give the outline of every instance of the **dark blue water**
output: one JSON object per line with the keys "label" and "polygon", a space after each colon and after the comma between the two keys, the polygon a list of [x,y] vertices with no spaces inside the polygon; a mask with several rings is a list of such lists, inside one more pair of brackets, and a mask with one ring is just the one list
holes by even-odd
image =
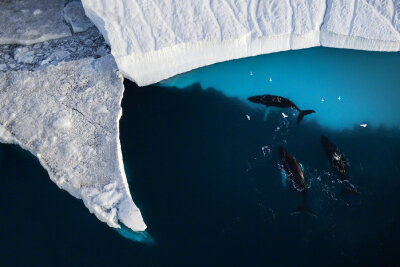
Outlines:
{"label": "dark blue water", "polygon": [[[2,177],[0,181],[0,263],[7,266],[24,265],[81,265],[168,266],[217,265],[240,266],[290,265],[395,265],[398,261],[398,242],[400,235],[400,131],[395,122],[373,123],[364,129],[356,123],[342,127],[320,123],[320,117],[309,117],[298,126],[293,116],[284,119],[280,110],[272,110],[264,122],[264,110],[249,106],[240,95],[228,95],[217,84],[214,89],[195,84],[182,89],[151,86],[140,88],[127,80],[123,103],[124,113],[121,122],[121,138],[124,160],[133,198],[140,208],[148,227],[148,232],[155,240],[154,246],[130,241],[100,222],[86,210],[82,203],[56,187],[34,157],[14,146],[0,145],[0,165]],[[297,52],[309,55],[302,60],[308,64],[296,70],[300,73],[325,64],[339,64],[330,53],[337,53],[337,60],[348,57],[365,62],[379,73],[383,67],[393,79],[383,87],[393,87],[400,63],[398,54],[376,53],[326,49],[311,49],[291,52],[298,62]],[[309,206],[318,215],[318,219],[305,215],[290,216],[291,212],[301,204],[301,195],[288,183],[283,184],[277,149],[279,145],[285,146],[302,164],[310,184]],[[338,177],[330,166],[320,142],[320,134],[328,136],[344,153],[349,162],[350,179],[360,192],[360,196],[340,196],[342,185],[336,181]],[[272,56],[290,60],[284,52],[273,55],[263,56],[266,61]],[[363,68],[348,70],[349,74],[362,77]],[[390,62],[395,69],[386,68],[378,62]],[[321,77],[309,77],[309,83],[315,83]],[[359,90],[356,82],[346,90]],[[317,53],[320,59],[306,60]],[[375,101],[380,106],[384,95]],[[237,67],[230,63],[226,66],[233,70]],[[307,108],[315,108],[313,103],[308,103]],[[397,92],[392,92],[390,99],[397,96]],[[288,90],[286,96],[293,98]]]}

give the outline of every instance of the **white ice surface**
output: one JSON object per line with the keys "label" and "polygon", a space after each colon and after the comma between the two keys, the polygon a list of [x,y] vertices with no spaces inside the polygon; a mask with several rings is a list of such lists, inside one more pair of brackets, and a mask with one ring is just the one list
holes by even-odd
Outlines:
{"label": "white ice surface", "polygon": [[51,180],[77,198],[81,198],[89,210],[111,227],[119,227],[119,221],[135,231],[143,231],[146,227],[139,210],[132,200],[125,175],[119,139],[119,120],[122,114],[120,105],[124,89],[121,76],[118,72],[113,57],[109,55],[98,59],[89,58],[67,62],[34,71],[12,71],[0,73],[0,141],[17,144],[34,154],[48,172]]}
{"label": "white ice surface", "polygon": [[71,36],[71,32],[68,26],[64,23],[62,14],[64,5],[64,0],[0,0],[0,44],[22,44],[26,45],[53,39],[69,36]]}
{"label": "white ice surface", "polygon": [[327,10],[321,30],[321,44],[325,46],[343,48],[348,48],[365,50],[386,51],[400,51],[400,0],[391,1],[385,0],[328,0]]}
{"label": "white ice surface", "polygon": [[106,0],[82,0],[86,15],[94,22],[110,45],[118,66],[124,76],[141,85],[147,85],[192,69],[222,61],[285,50],[311,47],[319,45],[360,49],[398,51],[400,47],[399,27],[400,1],[360,0],[271,0],[267,1],[257,0],[135,0],[110,1]]}

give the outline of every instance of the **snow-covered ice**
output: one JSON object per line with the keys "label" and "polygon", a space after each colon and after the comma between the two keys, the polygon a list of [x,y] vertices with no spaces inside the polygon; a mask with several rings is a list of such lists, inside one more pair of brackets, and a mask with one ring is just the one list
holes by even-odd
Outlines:
{"label": "snow-covered ice", "polygon": [[341,48],[347,48],[367,50],[386,51],[400,51],[400,1],[360,0],[328,0],[326,13],[321,30],[321,44],[325,46]]}
{"label": "snow-covered ice", "polygon": [[[120,227],[119,222],[136,231],[143,231],[146,227],[139,210],[132,200],[125,175],[119,139],[119,120],[122,114],[121,103],[124,88],[122,77],[117,70],[113,57],[109,55],[98,59],[90,58],[66,62],[62,62],[57,65],[34,71],[11,71],[0,73],[0,138],[2,142],[18,144],[36,156],[49,174],[51,180],[77,198],[81,198],[91,212],[112,227]],[[98,110],[93,113],[93,108]]]}
{"label": "snow-covered ice", "polygon": [[124,76],[141,85],[147,85],[192,69],[222,61],[285,50],[305,48],[322,45],[327,46],[371,50],[399,51],[400,47],[400,1],[348,0],[290,0],[286,1],[276,0],[267,1],[253,0],[212,0],[208,1],[192,0],[155,0],[151,1],[135,0],[110,1],[106,0],[82,0],[86,13],[100,30],[110,45],[118,66]]}
{"label": "snow-covered ice", "polygon": [[62,14],[64,6],[64,0],[29,0],[7,1],[2,0],[0,3],[0,44],[22,44],[26,45],[62,37],[71,36],[71,32],[67,24],[64,23]]}

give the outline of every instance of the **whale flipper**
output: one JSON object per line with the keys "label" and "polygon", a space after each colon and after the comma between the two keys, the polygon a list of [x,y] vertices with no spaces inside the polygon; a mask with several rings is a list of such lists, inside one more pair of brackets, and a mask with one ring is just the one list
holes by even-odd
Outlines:
{"label": "whale flipper", "polygon": [[313,110],[301,110],[299,113],[297,120],[297,123],[301,123],[300,122],[303,118],[306,115],[311,114],[316,112]]}
{"label": "whale flipper", "polygon": [[270,110],[267,106],[265,109],[264,117],[264,121],[266,121],[267,118]]}

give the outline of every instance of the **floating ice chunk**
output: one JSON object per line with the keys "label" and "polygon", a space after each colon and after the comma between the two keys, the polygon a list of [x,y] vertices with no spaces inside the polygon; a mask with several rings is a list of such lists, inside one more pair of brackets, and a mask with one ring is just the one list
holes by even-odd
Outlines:
{"label": "floating ice chunk", "polygon": [[339,102],[341,100],[341,96],[339,96],[338,98]]}
{"label": "floating ice chunk", "polygon": [[323,103],[325,101],[324,98],[321,98],[321,103]]}
{"label": "floating ice chunk", "polygon": [[287,118],[289,116],[287,115],[286,114],[282,112],[282,114],[283,118]]}
{"label": "floating ice chunk", "polygon": [[270,76],[269,82],[272,82],[272,78]]}
{"label": "floating ice chunk", "polygon": [[360,126],[364,128],[367,127],[368,124],[364,123],[365,124],[360,124]]}
{"label": "floating ice chunk", "polygon": [[250,115],[246,115],[247,120],[248,120],[252,119],[250,117]]}
{"label": "floating ice chunk", "polygon": [[34,51],[29,49],[28,47],[21,47],[17,49],[16,49],[14,53],[14,59],[19,63],[30,64],[34,63],[35,57]]}

